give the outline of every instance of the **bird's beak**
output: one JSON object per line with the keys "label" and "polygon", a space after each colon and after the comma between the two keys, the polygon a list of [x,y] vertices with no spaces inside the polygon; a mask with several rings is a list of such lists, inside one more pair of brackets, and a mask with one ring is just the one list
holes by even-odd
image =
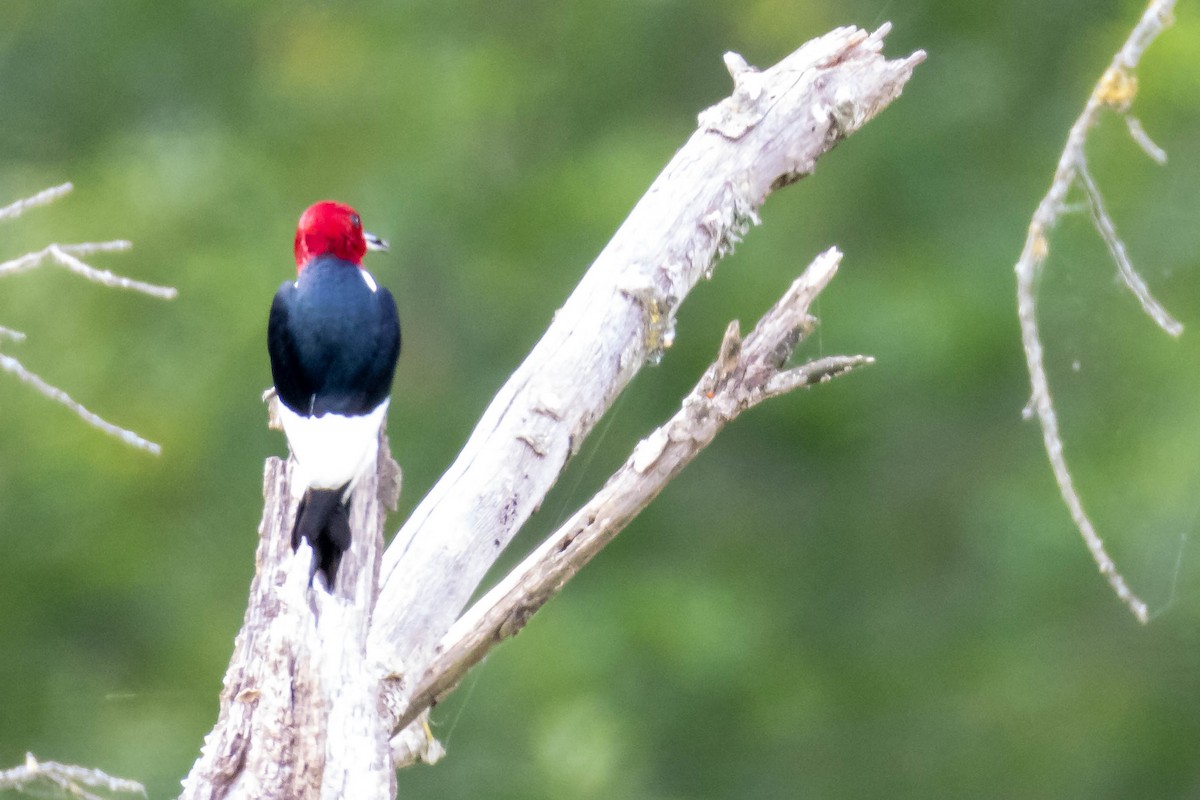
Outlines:
{"label": "bird's beak", "polygon": [[381,251],[386,252],[389,248],[388,242],[377,236],[368,232],[364,232],[364,237],[368,251]]}

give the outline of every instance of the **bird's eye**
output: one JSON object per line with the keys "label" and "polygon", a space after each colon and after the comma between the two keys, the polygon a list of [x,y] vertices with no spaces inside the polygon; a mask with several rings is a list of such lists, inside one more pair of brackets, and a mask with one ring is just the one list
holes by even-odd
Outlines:
{"label": "bird's eye", "polygon": [[350,220],[353,227],[357,229],[361,227],[361,217],[356,213],[350,216]]}

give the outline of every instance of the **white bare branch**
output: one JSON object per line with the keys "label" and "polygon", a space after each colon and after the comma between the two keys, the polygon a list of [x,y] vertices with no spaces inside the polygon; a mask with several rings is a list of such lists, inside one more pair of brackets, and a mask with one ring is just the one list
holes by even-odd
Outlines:
{"label": "white bare branch", "polygon": [[0,209],[0,221],[17,218],[29,209],[49,204],[70,192],[73,188],[72,183],[68,182],[41,191],[30,197],[22,199]]}
{"label": "white bare branch", "polygon": [[162,454],[160,445],[145,439],[135,433],[108,422],[69,396],[65,391],[54,386],[26,368],[16,358],[0,353],[0,369],[14,376],[23,382],[31,386],[45,397],[66,407],[88,424],[120,440],[126,444],[156,455]]}
{"label": "white bare branch", "polygon": [[1117,233],[1114,223],[1105,206],[1101,193],[1092,176],[1086,162],[1081,162],[1077,168],[1077,178],[1085,192],[1094,225],[1108,248],[1125,284],[1142,306],[1145,313],[1169,335],[1177,337],[1183,333],[1183,326],[1153,297],[1144,281],[1133,266],[1123,241]]}
{"label": "white bare branch", "polygon": [[1123,281],[1155,323],[1173,337],[1182,334],[1182,326],[1154,298],[1130,260],[1088,168],[1085,149],[1088,133],[1106,108],[1124,114],[1135,142],[1156,162],[1165,164],[1166,154],[1151,141],[1129,110],[1138,89],[1134,72],[1146,48],[1173,20],[1174,0],[1151,0],[1143,15],[1091,93],[1080,116],[1071,127],[1050,188],[1034,212],[1022,251],[1016,265],[1018,315],[1032,390],[1025,416],[1036,416],[1042,429],[1044,446],[1061,495],[1098,568],[1116,594],[1142,624],[1148,620],[1147,604],[1132,592],[1115,565],[1081,502],[1065,459],[1064,450],[1044,364],[1043,347],[1037,321],[1035,280],[1049,252],[1048,234],[1068,207],[1065,199],[1072,187],[1079,184],[1087,196],[1087,205],[1097,229],[1119,269]]}
{"label": "white bare branch", "polygon": [[104,796],[97,794],[93,790],[103,791],[108,793],[146,795],[145,788],[138,782],[111,776],[99,770],[47,761],[38,761],[31,753],[27,753],[25,763],[20,766],[0,771],[0,790],[12,790],[24,792],[41,784],[49,784],[68,796],[85,800],[104,800]]}
{"label": "white bare branch", "polygon": [[[136,280],[98,269],[81,260],[78,256],[128,250],[132,244],[124,240],[67,244],[51,244],[41,249],[0,263],[0,278],[35,269],[47,263],[56,264],[88,280],[108,287],[139,292],[163,299],[173,299],[177,294],[177,289]],[[44,396],[68,408],[88,424],[117,438],[128,445],[158,456],[162,447],[130,431],[108,422],[72,398],[64,391],[46,381],[11,356],[0,354],[0,369],[33,387]],[[73,184],[65,183],[41,192],[0,209],[0,221],[16,218],[29,209],[50,203],[71,191]],[[19,342],[26,338],[24,333],[0,326],[0,337]]]}
{"label": "white bare branch", "polygon": [[1160,165],[1166,165],[1168,159],[1167,153],[1152,140],[1141,124],[1140,120],[1130,113],[1126,113],[1125,118],[1130,137],[1142,148],[1146,155]]}
{"label": "white bare branch", "polygon": [[140,281],[115,274],[108,270],[101,270],[91,266],[76,257],[79,254],[128,250],[133,245],[124,239],[105,242],[69,244],[68,245],[52,244],[38,251],[28,253],[14,259],[0,263],[0,277],[31,270],[41,266],[49,260],[88,280],[112,288],[135,291],[163,299],[174,299],[177,295],[177,289]]}

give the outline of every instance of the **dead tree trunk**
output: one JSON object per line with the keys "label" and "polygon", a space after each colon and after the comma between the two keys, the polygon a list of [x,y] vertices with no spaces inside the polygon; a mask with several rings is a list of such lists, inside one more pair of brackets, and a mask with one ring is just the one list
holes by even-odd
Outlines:
{"label": "dead tree trunk", "polygon": [[396,508],[401,475],[388,450],[386,437],[382,437],[377,472],[357,487],[350,503],[354,544],[342,560],[334,593],[310,585],[311,550],[306,543],[294,554],[289,544],[298,501],[291,489],[292,463],[274,457],[266,460],[264,480],[264,510],[248,607],[224,681],[219,718],[185,784],[184,798],[389,798],[395,795],[394,769],[388,746],[390,736],[381,707],[381,677],[369,666],[366,653],[368,631],[377,594],[386,507]]}
{"label": "dead tree trunk", "polygon": [[383,447],[380,481],[364,481],[354,496],[354,543],[341,568],[347,579],[332,598],[307,585],[309,556],[289,550],[293,511],[286,464],[267,460],[264,517],[249,605],[224,685],[219,718],[185,784],[184,798],[394,798],[394,766],[437,756],[438,746],[417,721],[489,647],[514,632],[740,411],[776,394],[823,381],[870,360],[862,356],[833,357],[789,370],[785,362],[811,325],[807,306],[835,272],[840,255],[832,250],[820,257],[744,341],[732,324],[717,359],[674,418],[644,441],[598,496],[475,609],[461,613],[488,569],[538,505],[600,417],[647,360],[658,359],[674,340],[674,314],[690,290],[747,231],[768,194],[812,172],[818,158],[896,99],[924,53],[889,62],[880,54],[888,25],[873,33],[844,27],[812,41],[762,73],[731,52],[724,60],[735,82],[734,95],[700,114],[698,130],[673,158],[560,309],[546,334],[494,399],[458,458],[383,552],[382,502],[399,482]]}

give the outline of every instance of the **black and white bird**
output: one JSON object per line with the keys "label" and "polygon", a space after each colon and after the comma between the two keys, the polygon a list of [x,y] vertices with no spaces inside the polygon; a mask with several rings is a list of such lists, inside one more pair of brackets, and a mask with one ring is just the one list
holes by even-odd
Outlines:
{"label": "black and white bird", "polygon": [[363,230],[360,216],[350,206],[326,200],[309,207],[300,218],[294,246],[298,277],[281,285],[273,300],[268,323],[268,350],[282,424],[296,464],[294,483],[302,493],[292,537],[293,550],[306,539],[314,550],[313,574],[322,573],[327,587],[332,590],[343,553],[352,546],[348,502],[355,485],[376,462],[380,429],[384,421],[400,347],[400,325],[394,298],[361,266],[366,250],[387,250],[387,243]]}

